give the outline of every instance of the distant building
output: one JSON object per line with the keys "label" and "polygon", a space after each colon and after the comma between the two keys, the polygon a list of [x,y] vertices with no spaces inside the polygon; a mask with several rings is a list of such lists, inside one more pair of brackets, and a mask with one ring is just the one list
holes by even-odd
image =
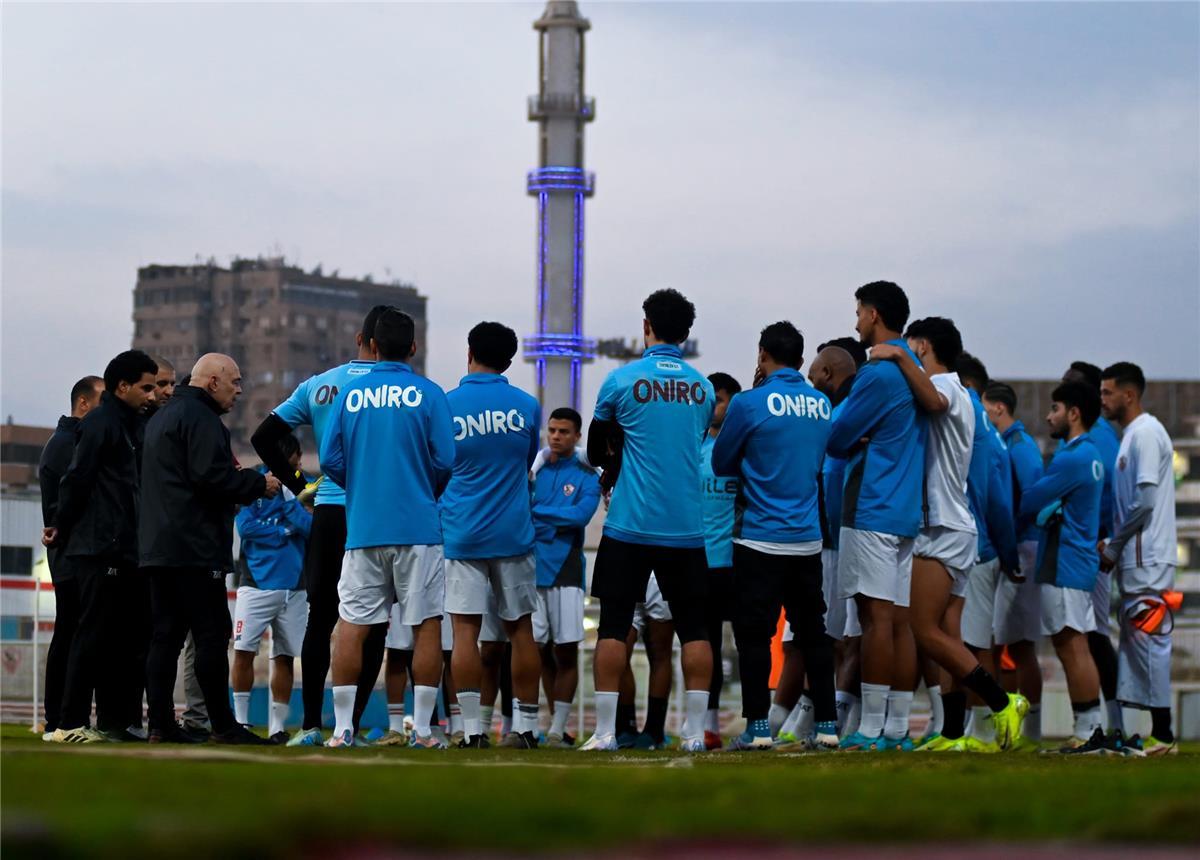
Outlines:
{"label": "distant building", "polygon": [[377,304],[391,304],[415,318],[419,349],[413,361],[414,369],[423,374],[426,355],[426,299],[413,286],[397,283],[383,284],[322,273],[320,267],[308,272],[279,259],[237,260],[227,270],[213,263],[192,265],[151,265],[139,269],[134,295],[134,347],[173,362],[180,376],[188,372],[197,357],[207,352],[223,352],[237,359],[243,374],[244,395],[227,419],[236,451],[249,452],[249,436],[260,421],[308,376],[355,357],[355,337],[369,308]]}
{"label": "distant building", "polygon": [[53,433],[53,428],[9,424],[0,425],[0,575],[30,576],[35,562],[45,553],[41,543],[42,518],[38,477],[38,465],[43,447]]}

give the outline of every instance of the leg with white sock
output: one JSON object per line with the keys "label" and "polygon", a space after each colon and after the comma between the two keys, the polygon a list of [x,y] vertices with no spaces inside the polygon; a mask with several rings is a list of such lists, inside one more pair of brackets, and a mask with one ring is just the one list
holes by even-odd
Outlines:
{"label": "leg with white sock", "polygon": [[857,733],[867,740],[882,737],[886,715],[887,699],[891,684],[893,672],[892,650],[893,646],[893,617],[894,607],[891,602],[860,595],[855,597],[859,618],[863,631],[860,662],[862,679],[861,716]]}
{"label": "leg with white sock", "polygon": [[434,616],[413,627],[414,650],[411,675],[413,680],[414,700],[414,728],[417,744],[431,740],[430,722],[438,696],[438,686],[443,670],[443,656],[441,648],[440,618]]}
{"label": "leg with white sock", "polygon": [[241,650],[235,649],[230,675],[234,709],[234,715],[236,722],[242,725],[249,725],[249,706],[254,677],[254,662],[258,648],[254,651]]}
{"label": "leg with white sock", "polygon": [[[285,722],[290,709],[290,700],[294,684],[294,657],[281,655],[272,658],[270,684],[271,698],[268,737],[275,740],[281,732],[285,732]],[[287,739],[285,735],[276,742]]]}
{"label": "leg with white sock", "polygon": [[352,742],[354,733],[354,704],[363,656],[363,645],[371,629],[369,625],[356,624],[339,618],[334,628],[331,659],[331,668],[335,717],[335,731],[329,742],[332,746],[347,746]]}

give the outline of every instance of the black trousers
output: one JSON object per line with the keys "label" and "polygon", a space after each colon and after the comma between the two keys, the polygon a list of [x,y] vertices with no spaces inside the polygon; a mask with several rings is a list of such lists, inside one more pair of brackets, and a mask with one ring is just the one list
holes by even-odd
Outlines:
{"label": "black trousers", "polygon": [[58,550],[52,548],[48,554],[52,578],[55,589],[56,608],[54,631],[47,654],[44,687],[44,709],[45,731],[50,732],[59,729],[71,647],[78,625],[81,606],[78,584],[68,559]]}
{"label": "black trousers", "polygon": [[720,695],[724,682],[722,654],[723,636],[723,627],[726,620],[733,621],[733,612],[737,604],[734,576],[732,567],[709,568],[707,573],[708,587],[706,606],[707,613],[708,636],[713,657],[713,669],[709,692],[710,696],[709,708],[714,709],[718,707]]}
{"label": "black trousers", "polygon": [[768,554],[734,544],[734,572],[737,603],[733,623],[742,683],[744,716],[747,720],[766,719],[770,705],[770,641],[776,630],[781,607],[785,610],[793,633],[793,645],[802,651],[814,706],[814,718],[819,722],[836,720],[832,639],[826,634],[824,619],[826,609],[822,588],[822,566],[820,553],[806,556]]}
{"label": "black trousers", "polygon": [[[330,665],[330,639],[337,621],[339,600],[337,590],[344,555],[347,532],[344,506],[337,505],[318,505],[315,509],[306,552],[304,573],[309,607],[309,614],[301,652],[303,717],[303,729],[321,728],[326,679]],[[384,657],[387,628],[387,623],[373,626],[364,644],[362,666],[355,703],[354,720],[356,729],[378,677]]]}
{"label": "black trousers", "polygon": [[104,561],[86,556],[71,559],[79,602],[78,623],[71,641],[58,727],[68,729],[89,725],[93,693],[96,701],[97,725],[104,732],[125,729],[133,723],[132,691],[144,674],[145,618],[148,611],[147,579],[137,568],[112,568]]}
{"label": "black trousers", "polygon": [[147,681],[149,726],[151,730],[168,730],[175,725],[174,698],[177,662],[189,630],[193,635],[196,647],[195,669],[214,732],[223,733],[235,725],[229,697],[229,667],[227,651],[232,632],[224,575],[207,569],[189,568],[149,568],[153,622],[153,632],[147,663]]}

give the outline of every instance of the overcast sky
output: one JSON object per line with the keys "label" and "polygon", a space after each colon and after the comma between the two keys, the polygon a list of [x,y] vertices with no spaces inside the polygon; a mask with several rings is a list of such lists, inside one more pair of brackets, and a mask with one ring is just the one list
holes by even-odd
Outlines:
{"label": "overcast sky", "polygon": [[[1072,359],[1138,361],[1152,378],[1200,376],[1200,5],[1176,4],[619,4],[581,3],[589,19],[587,92],[597,98],[597,119],[587,130],[587,161],[598,182],[587,212],[586,333],[594,337],[638,334],[641,301],[651,289],[673,285],[694,299],[703,371],[728,370],[748,383],[760,327],[782,317],[796,322],[811,343],[853,332],[853,289],[870,279],[894,279],[907,289],[915,315],[950,315],[996,377],[1054,377]],[[22,423],[50,423],[63,408],[72,382],[130,344],[133,287],[139,265],[282,253],[304,266],[409,280],[429,297],[430,376],[450,388],[464,371],[466,331],[481,318],[501,319],[527,335],[534,316],[534,200],[524,194],[524,172],[536,163],[536,127],[525,119],[525,97],[536,91],[539,4],[319,5],[5,5],[2,12],[2,412]],[[586,407],[611,363],[599,362],[586,373]],[[522,365],[509,376],[527,386],[533,377]]]}

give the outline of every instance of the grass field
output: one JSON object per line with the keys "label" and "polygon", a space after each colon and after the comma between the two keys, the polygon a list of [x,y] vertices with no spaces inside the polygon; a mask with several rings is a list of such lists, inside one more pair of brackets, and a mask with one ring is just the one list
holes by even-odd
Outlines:
{"label": "grass field", "polygon": [[0,805],[5,860],[16,857],[245,857],[383,856],[402,847],[429,851],[567,854],[659,844],[791,846],[841,842],[860,845],[989,842],[1033,844],[1050,840],[1086,846],[1112,842],[1179,847],[1200,845],[1200,749],[1156,760],[1063,759],[1024,754],[982,756],[719,753],[687,757],[675,753],[585,754],[572,751],[429,751],[356,749],[347,751],[110,745],[65,748],[46,745],[25,729],[8,725],[0,734]]}

